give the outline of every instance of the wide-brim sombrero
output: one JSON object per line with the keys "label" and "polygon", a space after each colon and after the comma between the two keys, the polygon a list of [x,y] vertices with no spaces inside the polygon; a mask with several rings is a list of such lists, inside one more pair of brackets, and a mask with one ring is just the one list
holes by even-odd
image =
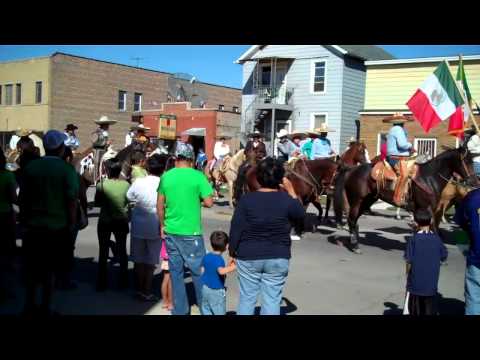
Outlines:
{"label": "wide-brim sombrero", "polygon": [[402,123],[413,122],[414,120],[403,115],[404,114],[398,113],[396,113],[391,116],[387,117],[382,120],[383,123],[397,124]]}
{"label": "wide-brim sombrero", "polygon": [[318,128],[316,128],[312,131],[311,129],[309,132],[311,134],[319,135],[323,133],[326,133],[335,132],[335,130],[330,128],[324,123]]}
{"label": "wide-brim sombrero", "polygon": [[110,119],[106,116],[103,116],[99,119],[94,121],[96,124],[101,125],[112,125],[118,122],[115,120]]}
{"label": "wide-brim sombrero", "polygon": [[32,135],[32,131],[27,129],[21,128],[19,128],[18,130],[17,128],[16,135],[20,137],[25,137],[30,135],[31,133]]}
{"label": "wide-brim sombrero", "polygon": [[308,135],[306,131],[297,130],[293,130],[291,134],[288,135],[289,138],[292,139],[296,138],[305,139]]}
{"label": "wide-brim sombrero", "polygon": [[148,131],[152,129],[148,127],[147,127],[142,124],[137,124],[139,125],[132,126],[131,129],[133,130]]}

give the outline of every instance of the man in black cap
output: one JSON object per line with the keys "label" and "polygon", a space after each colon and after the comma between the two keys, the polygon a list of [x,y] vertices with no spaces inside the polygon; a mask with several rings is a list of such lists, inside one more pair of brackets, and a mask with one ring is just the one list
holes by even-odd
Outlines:
{"label": "man in black cap", "polygon": [[68,124],[65,129],[65,135],[67,136],[67,140],[65,140],[65,146],[69,147],[72,151],[73,152],[77,150],[80,146],[80,143],[78,138],[75,133],[75,131],[79,128],[73,124]]}

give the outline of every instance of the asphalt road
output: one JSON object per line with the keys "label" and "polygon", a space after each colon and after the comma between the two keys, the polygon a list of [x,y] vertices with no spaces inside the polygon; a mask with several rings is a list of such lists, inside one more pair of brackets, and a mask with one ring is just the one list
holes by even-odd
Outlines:
{"label": "asphalt road", "polygon": [[[406,220],[394,220],[394,212],[386,210],[379,216],[364,216],[359,221],[361,236],[360,242],[363,254],[358,255],[337,244],[336,240],[347,240],[347,231],[338,231],[333,228],[322,227],[315,233],[307,232],[300,241],[293,242],[290,270],[284,293],[282,313],[290,315],[321,314],[400,315],[403,304],[405,281],[403,254],[406,239],[411,233]],[[54,309],[61,314],[116,315],[133,315],[146,314],[159,315],[168,314],[159,303],[146,303],[135,300],[133,290],[120,291],[113,288],[103,293],[97,293],[94,288],[98,255],[96,228],[99,209],[94,209],[89,213],[90,225],[78,235],[76,254],[76,266],[74,276],[79,285],[77,290],[56,292],[54,296]],[[463,289],[465,258],[451,241],[452,226],[442,225],[449,253],[448,264],[441,268],[439,287],[441,314],[463,314]],[[225,203],[203,211],[204,236],[209,250],[208,237],[213,230],[222,230],[228,232],[232,212]],[[14,298],[0,306],[0,314],[19,314],[23,305],[23,290],[17,286]],[[238,293],[236,273],[227,277],[227,310],[233,314],[237,305]],[[160,297],[161,274],[157,269],[154,281],[154,292]],[[112,265],[110,272],[113,286],[117,269]],[[193,285],[187,277],[187,288],[191,294]],[[134,268],[131,262],[128,267]],[[133,270],[130,275],[133,280]]]}

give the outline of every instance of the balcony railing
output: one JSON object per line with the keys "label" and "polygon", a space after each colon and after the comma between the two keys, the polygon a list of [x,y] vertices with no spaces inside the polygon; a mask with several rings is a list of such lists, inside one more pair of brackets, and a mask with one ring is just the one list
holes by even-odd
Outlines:
{"label": "balcony railing", "polygon": [[255,102],[258,104],[266,104],[289,105],[293,105],[293,95],[294,89],[282,86],[275,88],[271,86],[260,86],[254,89],[254,91],[256,98]]}

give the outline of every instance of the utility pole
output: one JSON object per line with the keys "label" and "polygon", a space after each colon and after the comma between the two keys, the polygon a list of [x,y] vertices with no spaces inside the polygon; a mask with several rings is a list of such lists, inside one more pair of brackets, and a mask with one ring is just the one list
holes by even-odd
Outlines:
{"label": "utility pole", "polygon": [[136,62],[136,66],[138,69],[139,65],[139,62],[145,58],[137,57],[132,57],[131,60],[135,60]]}

